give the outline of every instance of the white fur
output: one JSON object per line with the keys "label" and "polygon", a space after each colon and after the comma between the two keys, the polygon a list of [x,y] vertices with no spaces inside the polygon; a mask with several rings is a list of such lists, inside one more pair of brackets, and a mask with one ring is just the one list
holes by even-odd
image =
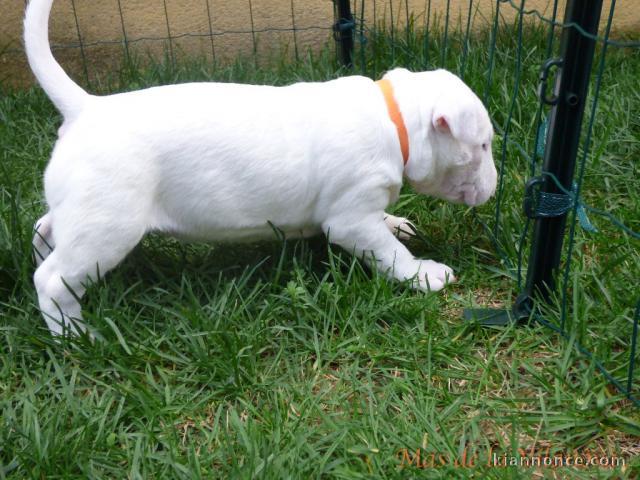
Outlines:
{"label": "white fur", "polygon": [[53,334],[83,331],[79,302],[85,283],[115,267],[147,232],[156,231],[190,239],[214,241],[249,240],[273,236],[272,224],[290,236],[309,236],[323,231],[331,241],[361,257],[398,280],[413,279],[417,289],[438,290],[454,279],[451,268],[433,261],[416,259],[394,235],[408,220],[385,215],[384,209],[398,198],[404,175],[418,192],[471,205],[480,205],[494,193],[497,176],[491,153],[492,126],[483,104],[459,78],[443,70],[415,73],[399,68],[388,73],[409,134],[409,162],[404,167],[397,133],[379,88],[369,78],[354,76],[321,83],[300,83],[285,87],[211,83],[174,85],[103,97],[89,96],[65,74],[51,54],[47,38],[47,20],[53,0],[31,0],[25,19],[26,51],[35,76],[65,118],[44,178],[48,213],[38,221],[34,245],[39,266],[34,277],[42,312]]}

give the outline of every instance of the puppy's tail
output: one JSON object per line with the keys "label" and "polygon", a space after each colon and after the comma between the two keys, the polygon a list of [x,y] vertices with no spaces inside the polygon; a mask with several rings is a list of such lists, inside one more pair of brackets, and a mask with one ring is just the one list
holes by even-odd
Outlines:
{"label": "puppy's tail", "polygon": [[81,110],[89,95],[67,75],[55,59],[52,54],[48,38],[48,22],[53,0],[31,0],[27,8],[24,23],[24,34],[26,54],[31,68],[40,85],[57,108],[67,120],[73,119]]}

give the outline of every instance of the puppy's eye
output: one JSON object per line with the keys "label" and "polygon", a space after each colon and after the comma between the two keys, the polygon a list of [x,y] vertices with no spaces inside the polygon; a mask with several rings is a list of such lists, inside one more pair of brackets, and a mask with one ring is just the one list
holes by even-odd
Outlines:
{"label": "puppy's eye", "polygon": [[485,151],[489,150],[488,149],[488,145],[489,144],[486,143],[482,144],[482,149]]}

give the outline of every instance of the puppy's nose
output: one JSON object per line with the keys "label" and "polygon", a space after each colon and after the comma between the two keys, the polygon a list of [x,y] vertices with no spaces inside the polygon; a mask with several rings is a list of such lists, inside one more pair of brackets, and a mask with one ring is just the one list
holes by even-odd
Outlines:
{"label": "puppy's nose", "polygon": [[479,178],[474,188],[464,192],[464,202],[470,206],[477,206],[486,203],[495,193],[497,185],[497,171],[492,161],[490,165],[487,169],[487,173]]}
{"label": "puppy's nose", "polygon": [[497,170],[493,161],[491,161],[491,167],[490,186],[488,196],[489,198],[492,197],[495,193],[497,185],[498,174]]}
{"label": "puppy's nose", "polygon": [[481,184],[478,189],[480,193],[478,196],[479,200],[478,204],[484,203],[490,199],[495,193],[497,187],[497,183],[498,175],[496,167],[492,159],[487,162],[486,174],[481,179]]}

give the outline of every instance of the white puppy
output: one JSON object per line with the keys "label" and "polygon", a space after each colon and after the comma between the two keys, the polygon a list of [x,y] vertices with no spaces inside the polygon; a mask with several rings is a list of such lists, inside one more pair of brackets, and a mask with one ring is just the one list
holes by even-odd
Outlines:
{"label": "white puppy", "polygon": [[41,311],[53,334],[82,331],[80,299],[87,281],[114,268],[149,231],[161,232],[191,239],[215,241],[259,239],[273,235],[272,224],[290,236],[310,236],[324,231],[332,242],[363,257],[381,271],[400,280],[413,279],[415,287],[435,291],[454,279],[452,269],[435,261],[416,259],[393,233],[409,225],[405,219],[386,215],[384,209],[397,199],[404,176],[417,192],[474,206],[483,203],[494,193],[497,175],[491,152],[492,126],[483,104],[459,78],[443,70],[415,73],[399,68],[386,74],[384,85],[358,75],[321,83],[300,83],[285,87],[211,83],[197,83],[160,87],[103,97],[91,96],[74,83],[53,58],[48,41],[48,18],[53,0],[30,0],[25,19],[25,42],[29,63],[39,83],[65,118],[44,178],[48,213],[37,222],[34,244],[40,263],[34,277]]}

